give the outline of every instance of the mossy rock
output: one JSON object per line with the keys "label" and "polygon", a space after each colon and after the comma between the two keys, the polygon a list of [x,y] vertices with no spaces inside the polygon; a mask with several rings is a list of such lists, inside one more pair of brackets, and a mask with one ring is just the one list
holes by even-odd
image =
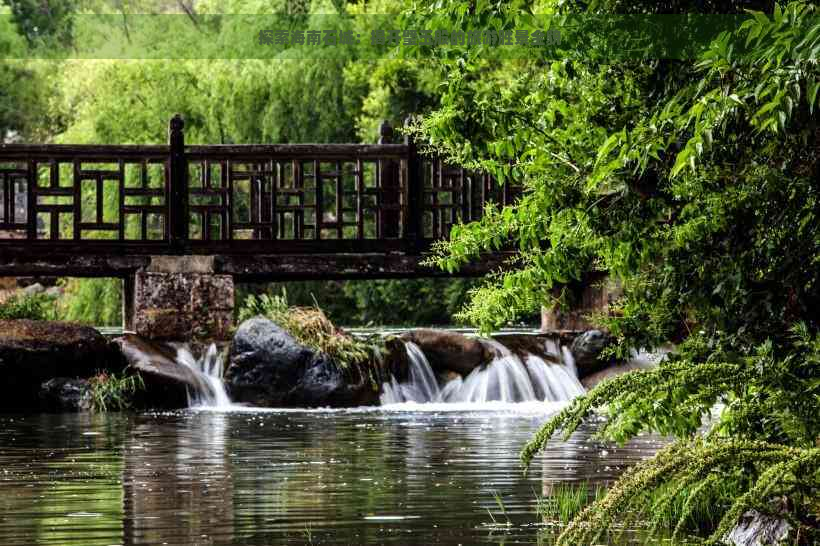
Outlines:
{"label": "mossy rock", "polygon": [[102,371],[111,372],[121,371],[125,364],[117,348],[93,328],[64,322],[21,320],[0,320],[0,370],[5,386],[5,394],[0,401],[0,411],[38,411],[46,409],[39,394],[43,383],[55,377],[72,378],[89,378]]}

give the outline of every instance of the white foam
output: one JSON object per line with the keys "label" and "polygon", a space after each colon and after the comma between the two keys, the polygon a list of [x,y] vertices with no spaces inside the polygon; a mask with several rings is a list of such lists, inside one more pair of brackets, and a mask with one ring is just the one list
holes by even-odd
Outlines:
{"label": "white foam", "polygon": [[188,407],[195,407],[202,406],[229,409],[233,406],[227,393],[223,380],[223,360],[215,344],[211,344],[204,356],[197,360],[187,347],[180,347],[177,352],[176,362],[189,368],[194,374],[198,381],[197,388],[188,387]]}
{"label": "white foam", "polygon": [[400,407],[407,408],[406,404],[420,404],[437,408],[445,403],[448,411],[460,404],[480,405],[496,402],[507,404],[550,401],[567,401],[585,392],[576,376],[571,356],[554,342],[547,344],[547,349],[553,351],[555,359],[566,362],[569,357],[572,369],[562,364],[548,363],[539,356],[528,354],[524,362],[501,343],[492,339],[482,339],[481,342],[495,354],[491,362],[477,367],[465,378],[457,377],[440,386],[429,362],[420,348],[411,341],[405,344],[409,362],[408,380],[400,383],[394,376],[384,383],[381,398],[382,407]]}

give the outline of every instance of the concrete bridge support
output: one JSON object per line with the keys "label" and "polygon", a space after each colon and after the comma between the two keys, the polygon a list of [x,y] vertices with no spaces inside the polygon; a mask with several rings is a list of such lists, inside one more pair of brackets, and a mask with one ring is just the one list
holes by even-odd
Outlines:
{"label": "concrete bridge support", "polygon": [[235,298],[233,275],[215,273],[214,256],[153,256],[148,266],[127,277],[124,283],[124,310],[125,328],[147,338],[167,340],[228,340],[232,329]]}

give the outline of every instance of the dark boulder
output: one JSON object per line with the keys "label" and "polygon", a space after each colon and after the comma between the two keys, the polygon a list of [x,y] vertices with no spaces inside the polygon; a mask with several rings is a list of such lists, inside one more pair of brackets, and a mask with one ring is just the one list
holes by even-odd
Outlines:
{"label": "dark boulder", "polygon": [[474,368],[490,360],[492,356],[482,343],[478,339],[466,337],[462,334],[443,330],[425,329],[416,329],[402,334],[401,339],[415,343],[422,350],[431,365],[436,372],[454,371],[464,376],[468,375]]}
{"label": "dark boulder", "polygon": [[324,406],[343,407],[377,403],[379,390],[357,370],[343,370],[326,355],[315,351],[299,342],[272,321],[262,317],[256,317],[242,323],[236,333],[230,349],[230,360],[225,379],[232,401],[267,407],[303,406],[308,407]]}
{"label": "dark boulder", "polygon": [[611,338],[605,333],[600,330],[589,330],[582,333],[575,338],[571,346],[571,350],[579,377],[583,378],[600,371],[608,367],[613,363],[612,359],[601,358],[601,354],[605,348],[610,344]]}
{"label": "dark boulder", "polygon": [[379,372],[379,376],[377,379],[381,382],[387,381],[391,376],[400,382],[407,381],[409,374],[410,362],[405,343],[401,338],[391,335],[384,338],[384,345],[383,364]]}
{"label": "dark boulder", "polygon": [[290,334],[268,319],[260,317],[256,317],[243,322],[237,330],[231,345],[228,368],[225,375],[226,384],[232,399],[261,406],[274,406],[284,404],[289,393],[298,383],[314,354],[310,349],[298,343]]}
{"label": "dark boulder", "polygon": [[26,320],[0,320],[0,372],[4,380],[4,395],[0,400],[0,411],[41,410],[44,402],[40,396],[42,384],[52,378],[89,378],[102,371],[115,372],[122,370],[124,363],[116,347],[107,340],[95,329],[70,323]]}
{"label": "dark boulder", "polygon": [[319,352],[306,367],[302,376],[287,400],[289,405],[310,406],[350,407],[378,404],[379,400],[379,385],[371,383],[367,378],[357,371],[340,369],[330,358]]}
{"label": "dark boulder", "polygon": [[61,378],[49,379],[41,385],[40,397],[45,411],[58,413],[65,412],[88,411],[91,407],[91,391],[89,382],[85,379]]}

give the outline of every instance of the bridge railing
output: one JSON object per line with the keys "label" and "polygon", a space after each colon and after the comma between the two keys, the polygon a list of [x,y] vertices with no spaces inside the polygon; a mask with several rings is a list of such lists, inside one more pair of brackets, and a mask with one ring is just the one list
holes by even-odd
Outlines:
{"label": "bridge railing", "polygon": [[208,145],[185,146],[183,121],[175,116],[169,126],[169,145],[151,146],[47,145],[0,145],[0,253],[14,248],[39,252],[77,252],[101,254],[264,253],[419,252],[433,241],[448,236],[452,224],[479,219],[486,201],[509,203],[517,195],[514,188],[498,186],[489,176],[447,166],[438,159],[420,156],[412,140],[392,144],[392,128],[383,123],[378,144]]}

